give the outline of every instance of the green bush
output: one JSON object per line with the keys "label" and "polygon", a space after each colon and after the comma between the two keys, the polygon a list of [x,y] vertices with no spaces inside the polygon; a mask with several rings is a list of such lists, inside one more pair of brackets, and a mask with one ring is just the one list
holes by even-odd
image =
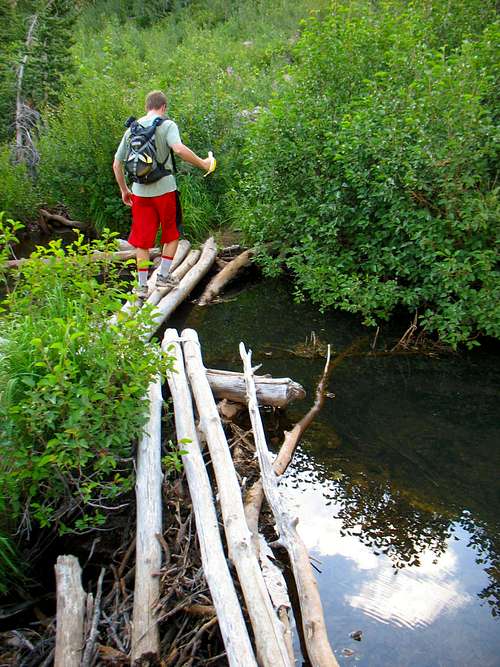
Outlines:
{"label": "green bush", "polygon": [[1,210],[7,212],[9,216],[18,219],[33,219],[36,215],[36,209],[38,202],[37,192],[24,164],[13,164],[11,157],[11,149],[6,145],[0,147],[0,204]]}
{"label": "green bush", "polygon": [[10,529],[29,529],[32,519],[42,526],[55,525],[60,531],[81,530],[105,523],[105,510],[117,505],[119,496],[130,489],[133,485],[131,446],[138,437],[147,417],[148,402],[144,399],[149,383],[156,373],[170,368],[170,359],[161,355],[157,346],[144,345],[142,337],[151,314],[144,307],[136,317],[111,326],[108,317],[121,306],[123,296],[116,267],[113,263],[91,259],[91,250],[113,248],[114,242],[104,234],[104,240],[87,245],[80,236],[75,243],[63,249],[59,241],[53,241],[48,248],[39,248],[22,266],[3,304],[0,379],[0,437],[2,441],[2,458],[0,464],[0,510],[9,516]]}
{"label": "green bush", "polygon": [[243,211],[244,227],[253,242],[273,242],[280,254],[262,250],[261,261],[269,273],[277,272],[283,263],[296,274],[299,293],[306,292],[322,307],[332,306],[361,314],[370,325],[389,316],[399,304],[420,312],[420,323],[452,345],[471,340],[477,333],[500,336],[500,287],[495,244],[498,240],[499,207],[496,174],[499,135],[494,112],[498,94],[497,63],[499,28],[494,22],[472,40],[471,25],[478,31],[493,15],[492,3],[480,3],[472,21],[473,3],[432,3],[433,12],[425,2],[404,3],[394,0],[375,4],[367,2],[335,3],[327,21],[310,20],[295,53],[297,65],[290,70],[291,86],[254,125],[246,144],[246,172],[242,182],[242,197],[234,197],[233,204]]}

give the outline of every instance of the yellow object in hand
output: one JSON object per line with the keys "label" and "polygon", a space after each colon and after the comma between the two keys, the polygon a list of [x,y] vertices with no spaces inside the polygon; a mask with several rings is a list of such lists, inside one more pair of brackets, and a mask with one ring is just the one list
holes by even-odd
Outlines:
{"label": "yellow object in hand", "polygon": [[216,168],[216,160],[214,156],[212,151],[208,151],[208,156],[211,160],[210,165],[207,172],[204,174],[204,178],[205,177],[214,172]]}

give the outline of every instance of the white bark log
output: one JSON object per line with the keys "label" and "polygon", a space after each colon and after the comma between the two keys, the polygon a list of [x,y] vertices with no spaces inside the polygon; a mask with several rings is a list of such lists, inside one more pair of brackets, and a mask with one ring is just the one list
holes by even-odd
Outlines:
{"label": "white bark log", "polygon": [[185,329],[182,333],[183,347],[187,370],[200,419],[199,427],[206,437],[215,474],[230,556],[236,568],[254,632],[259,663],[266,667],[291,666],[279,621],[276,616],[254,551],[252,547],[250,533],[246,524],[240,490],[227,442],[214,398],[207,380],[202,360],[198,337],[193,329]]}
{"label": "white bark log", "polygon": [[177,440],[179,449],[187,452],[182,458],[194,511],[204,573],[210,590],[229,663],[233,667],[256,667],[256,663],[246,626],[226,560],[222,545],[211,487],[199,443],[194,420],[191,396],[186,376],[182,351],[178,339],[178,332],[173,329],[167,329],[164,336],[162,346],[165,352],[175,357],[175,372],[170,374],[167,379],[173,399]]}
{"label": "white bark log", "polygon": [[251,352],[246,352],[244,345],[240,342],[240,353],[243,360],[248,399],[248,406],[261,472],[264,493],[275,518],[280,541],[288,552],[297,587],[302,616],[303,631],[309,659],[313,667],[339,667],[328,640],[321,601],[316,581],[310,563],[307,550],[296,529],[297,519],[292,517],[278,490],[277,479],[273,470],[258,406],[251,362]]}
{"label": "white bark log", "polygon": [[[189,251],[190,245],[189,241],[181,240],[179,244],[172,264],[174,275],[180,279],[191,268],[192,264],[190,260],[186,259],[186,256]],[[121,318],[135,312],[138,308],[142,307],[142,303],[136,299],[132,301],[126,301],[118,312],[110,318],[110,324],[115,325],[119,322]],[[157,268],[148,280],[148,290],[154,290],[154,284],[156,280]],[[133,252],[135,258],[135,248]],[[159,253],[160,249],[155,249]],[[152,256],[152,250],[149,255]],[[191,251],[195,253],[200,251]],[[185,258],[188,263],[186,265]],[[185,271],[183,268],[185,265]]]}
{"label": "white bark log", "polygon": [[162,404],[161,383],[159,378],[151,383],[148,392],[150,404],[150,415],[139,444],[137,455],[136,499],[137,505],[136,565],[131,653],[132,661],[139,659],[142,655],[150,653],[157,655],[159,651],[159,637],[157,623],[153,610],[159,599],[159,579],[157,575],[161,565],[161,546],[155,535],[162,533],[162,517],[161,494],[162,477],[161,466],[161,418]]}
{"label": "white bark log", "polygon": [[225,266],[222,269],[210,282],[206,288],[198,301],[198,305],[203,306],[208,304],[217,296],[218,296],[225,286],[236,277],[238,273],[252,262],[253,249],[250,249],[243,252]]}
{"label": "white bark log", "polygon": [[150,339],[162,324],[172,313],[177,307],[181,303],[185,300],[192,290],[210,269],[215,260],[217,252],[215,240],[211,237],[203,245],[200,258],[195,266],[184,276],[179,285],[164,296],[153,313],[153,325],[151,329],[145,337],[146,341]]}
{"label": "white bark log", "polygon": [[[289,378],[274,378],[267,376],[255,376],[258,401],[260,405],[283,407],[294,400],[305,398],[305,392],[302,386]],[[207,369],[207,377],[215,396],[219,399],[225,398],[235,402],[246,403],[246,391],[244,375],[236,372]]]}
{"label": "white bark log", "polygon": [[[201,251],[199,249],[195,249],[190,251],[190,252],[179,267],[172,271],[172,275],[181,281],[184,277],[197,263],[201,255]],[[161,288],[154,288],[146,302],[152,305],[157,305],[172,289],[172,287],[165,287]]]}
{"label": "white bark log", "polygon": [[55,667],[80,667],[83,649],[83,637],[86,596],[81,583],[81,569],[77,558],[73,556],[58,556],[55,570],[57,594],[56,641],[54,663]]}

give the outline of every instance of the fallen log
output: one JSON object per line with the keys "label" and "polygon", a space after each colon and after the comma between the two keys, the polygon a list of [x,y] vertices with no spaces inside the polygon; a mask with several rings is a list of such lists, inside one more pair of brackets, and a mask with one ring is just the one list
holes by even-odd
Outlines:
{"label": "fallen log", "polygon": [[198,301],[198,305],[203,306],[213,301],[215,297],[219,295],[222,290],[229,282],[233,280],[240,271],[251,263],[254,250],[250,249],[243,252],[225,266],[209,283],[202,295]]}
{"label": "fallen log", "polygon": [[81,578],[81,569],[77,558],[70,555],[62,555],[57,558],[55,569],[57,596],[56,636],[54,667],[80,667],[83,648],[83,640],[84,620],[86,596],[82,587]]}
{"label": "fallen log", "polygon": [[[172,275],[177,278],[180,282],[184,277],[197,263],[201,255],[201,250],[197,249],[192,249],[188,255],[182,263],[176,270],[172,271]],[[168,292],[172,291],[173,287],[164,287],[160,288],[155,288],[148,298],[146,302],[152,305],[157,305],[164,297]]]}
{"label": "fallen log", "polygon": [[230,666],[256,667],[255,659],[243,616],[228,567],[222,545],[211,487],[199,443],[194,421],[192,401],[184,366],[184,360],[177,333],[175,329],[167,329],[163,338],[162,349],[175,357],[175,372],[169,374],[167,379],[173,399],[177,440],[179,449],[186,452],[182,457],[194,512],[205,578],[209,586],[215,610]]}
{"label": "fallen log", "polygon": [[[191,243],[186,239],[180,239],[174,256],[170,270],[173,273],[184,261],[191,249]],[[157,267],[151,274],[148,280],[148,290],[154,290],[155,288],[156,279],[159,267]],[[158,254],[161,255],[161,252]]]}
{"label": "fallen log", "polygon": [[[95,251],[89,254],[88,256],[90,260],[99,261],[127,261],[135,258],[135,251],[125,250],[127,251]],[[19,268],[23,263],[27,261],[27,258],[22,258],[18,259],[7,260],[2,267],[9,269]],[[161,252],[159,248],[153,248],[150,252],[152,258],[157,257]],[[53,258],[47,258],[43,257],[38,260],[45,263],[53,261]],[[62,258],[71,261],[71,256]],[[59,261],[60,261],[60,258],[55,258]]]}
{"label": "fallen log", "polygon": [[87,228],[87,224],[83,222],[78,221],[70,220],[65,217],[61,215],[52,213],[44,209],[39,209],[41,216],[47,221],[54,221],[62,225],[70,228],[75,229],[83,230]]}
{"label": "fallen log", "polygon": [[288,553],[297,587],[302,618],[303,633],[309,659],[314,667],[338,667],[338,663],[329,644],[320,596],[309,558],[307,550],[296,529],[297,519],[292,516],[278,490],[276,475],[272,467],[258,405],[251,361],[251,351],[246,351],[244,345],[240,342],[240,353],[243,361],[248,400],[248,406],[261,472],[262,483],[265,495],[274,516],[281,546],[285,547]]}
{"label": "fallen log", "polygon": [[153,322],[151,328],[145,336],[145,340],[150,340],[156,331],[162,324],[172,313],[187,297],[198,283],[209,270],[215,260],[217,251],[214,239],[211,236],[203,245],[200,257],[196,265],[191,268],[181,281],[177,287],[173,289],[164,296],[158,304],[152,315]]}
{"label": "fallen log", "polygon": [[[301,385],[288,378],[273,378],[269,376],[255,376],[258,404],[276,407],[284,407],[291,402],[305,397],[305,391]],[[211,369],[207,369],[206,374],[214,395],[219,399],[226,399],[239,403],[246,403],[246,394],[245,379],[243,373]]]}
{"label": "fallen log", "polygon": [[246,524],[240,490],[227,442],[213,395],[208,382],[202,360],[198,336],[193,329],[185,329],[182,333],[183,347],[188,375],[200,419],[199,429],[203,432],[207,442],[216,478],[225,531],[230,557],[236,569],[246,603],[248,612],[254,633],[259,663],[266,667],[291,666],[292,662],[289,657],[279,622],[276,616],[254,551],[252,547],[250,533]]}
{"label": "fallen log", "polygon": [[[180,279],[189,269],[193,264],[191,254],[186,258],[187,253],[189,252],[190,244],[187,240],[183,244],[180,243],[172,264],[174,268],[173,274]],[[125,316],[135,313],[138,308],[142,307],[142,301],[136,299],[128,300],[122,305],[121,309],[110,318],[110,324],[115,325]],[[154,289],[153,287],[155,278],[151,276],[148,281],[148,287],[151,282],[150,289]],[[158,300],[161,298],[162,291],[158,290],[154,290],[152,294],[159,291]],[[199,254],[200,251],[191,251]],[[159,302],[155,301],[154,305]]]}
{"label": "fallen log", "polygon": [[156,538],[156,534],[162,534],[162,508],[161,487],[162,483],[161,460],[161,413],[163,404],[160,378],[150,384],[148,395],[150,403],[150,411],[149,420],[144,429],[137,453],[137,475],[136,479],[137,523],[135,580],[131,650],[132,662],[148,654],[159,655],[159,634],[154,609],[159,597],[159,580],[157,574],[161,565],[161,546]]}

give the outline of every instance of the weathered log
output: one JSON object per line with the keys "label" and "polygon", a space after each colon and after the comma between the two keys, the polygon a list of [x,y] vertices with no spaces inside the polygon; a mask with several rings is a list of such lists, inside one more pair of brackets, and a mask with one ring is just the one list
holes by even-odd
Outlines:
{"label": "weathered log", "polygon": [[[199,257],[200,251],[191,251],[187,258],[186,255],[189,251],[190,243],[186,240],[181,246],[181,242],[178,247],[179,254],[176,252],[172,265],[174,268],[173,274],[180,280],[185,274],[196,262],[195,258]],[[136,299],[126,301],[118,312],[113,315],[110,319],[110,324],[115,325],[125,316],[135,313],[137,308],[142,307],[142,301]],[[148,281],[148,287],[154,290],[151,295],[152,296],[158,292],[157,300],[154,301],[153,306],[160,300],[165,290],[155,290],[153,286],[156,279],[151,276]],[[194,255],[191,253],[198,253]]]}
{"label": "weathered log", "polygon": [[232,666],[255,666],[256,662],[242,613],[223,550],[210,483],[201,451],[194,421],[192,402],[184,366],[184,360],[177,333],[175,329],[167,329],[163,338],[162,349],[175,357],[175,372],[168,375],[168,382],[173,400],[178,448],[186,452],[182,457],[194,512],[205,578],[210,589],[229,663]]}
{"label": "weathered log", "polygon": [[[184,261],[191,249],[191,243],[186,239],[180,239],[174,256],[170,270],[173,273]],[[157,267],[151,274],[148,280],[148,289],[152,291],[155,289],[156,278],[158,271],[159,267]],[[161,247],[159,255],[161,255]]]}
{"label": "weathered log", "polygon": [[236,568],[254,633],[259,662],[266,667],[292,665],[287,650],[279,623],[274,611],[255,553],[252,547],[250,533],[246,524],[240,490],[227,442],[213,395],[208,382],[202,360],[198,336],[193,329],[185,329],[182,333],[183,347],[188,375],[200,419],[199,427],[206,437],[216,478],[225,531],[230,557]]}
{"label": "weathered log", "polygon": [[[102,585],[105,572],[105,568],[102,568],[98,579],[95,602],[93,604],[93,612],[88,635],[86,639],[85,646],[81,663],[81,667],[90,667],[93,663],[95,655],[95,647],[98,634],[98,628],[100,613],[101,612],[100,608],[102,592]],[[87,597],[87,603],[92,599],[92,595],[90,593]],[[90,623],[90,615],[88,612],[86,622]]]}
{"label": "weathered log", "polygon": [[159,378],[150,384],[148,395],[150,406],[149,420],[144,429],[137,453],[136,502],[137,513],[136,562],[131,652],[132,662],[145,654],[159,655],[159,636],[157,624],[153,610],[159,599],[159,580],[157,574],[161,565],[161,546],[155,536],[162,531],[162,510],[161,487],[162,483],[161,460],[161,418],[162,404],[161,383]]}
{"label": "weathered log", "polygon": [[278,490],[276,475],[272,467],[257,401],[256,391],[251,363],[251,351],[246,351],[243,343],[240,343],[240,353],[243,361],[248,400],[248,406],[261,473],[264,492],[275,519],[280,542],[287,550],[297,587],[302,617],[302,624],[308,656],[313,667],[338,667],[338,663],[329,644],[320,596],[309,558],[307,550],[296,529],[297,519],[293,518]]}
{"label": "weathered log", "polygon": [[198,301],[198,305],[203,306],[211,302],[222,290],[230,281],[234,279],[241,270],[250,264],[254,250],[250,249],[243,252],[225,266],[209,283]]}
{"label": "weathered log", "polygon": [[145,335],[145,339],[149,340],[160,326],[187,297],[198,283],[209,270],[215,259],[217,251],[214,239],[211,237],[203,244],[201,255],[195,266],[191,268],[181,281],[178,286],[165,295],[158,304],[152,315],[153,323],[149,332]]}
{"label": "weathered log", "polygon": [[57,596],[56,641],[54,663],[55,667],[79,667],[81,662],[83,646],[83,633],[86,596],[81,583],[81,569],[77,558],[70,555],[66,556],[62,555],[57,558],[55,569]]}
{"label": "weathered log", "polygon": [[[181,281],[184,277],[197,263],[201,255],[201,251],[198,249],[192,249],[180,266],[172,272],[172,275]],[[154,305],[158,304],[168,292],[172,291],[173,287],[163,287],[161,288],[155,288],[148,298],[147,303]]]}
{"label": "weathered log", "polygon": [[44,209],[39,209],[40,213],[46,221],[54,221],[64,226],[74,229],[84,230],[87,226],[87,224],[83,222],[78,221],[70,220],[65,217],[61,215],[52,213]]}
{"label": "weathered log", "polygon": [[[269,376],[255,376],[256,387],[259,404],[276,407],[284,407],[291,402],[305,397],[305,392],[302,386],[289,378],[273,378]],[[219,399],[225,398],[231,401],[242,403],[246,403],[246,392],[244,374],[235,372],[212,369],[207,369],[206,374],[214,395]]]}
{"label": "weathered log", "polygon": [[[104,251],[94,251],[88,255],[89,259],[97,261],[126,261],[135,258],[135,251],[112,251],[108,252]],[[7,260],[3,266],[8,269],[12,269],[20,267],[28,259],[24,258]],[[150,252],[152,258],[158,256],[161,252],[159,248],[153,248]],[[39,261],[47,263],[53,260],[51,258],[40,258]],[[66,261],[71,261],[71,257],[65,257]],[[60,261],[60,258],[55,258],[59,261]]]}

